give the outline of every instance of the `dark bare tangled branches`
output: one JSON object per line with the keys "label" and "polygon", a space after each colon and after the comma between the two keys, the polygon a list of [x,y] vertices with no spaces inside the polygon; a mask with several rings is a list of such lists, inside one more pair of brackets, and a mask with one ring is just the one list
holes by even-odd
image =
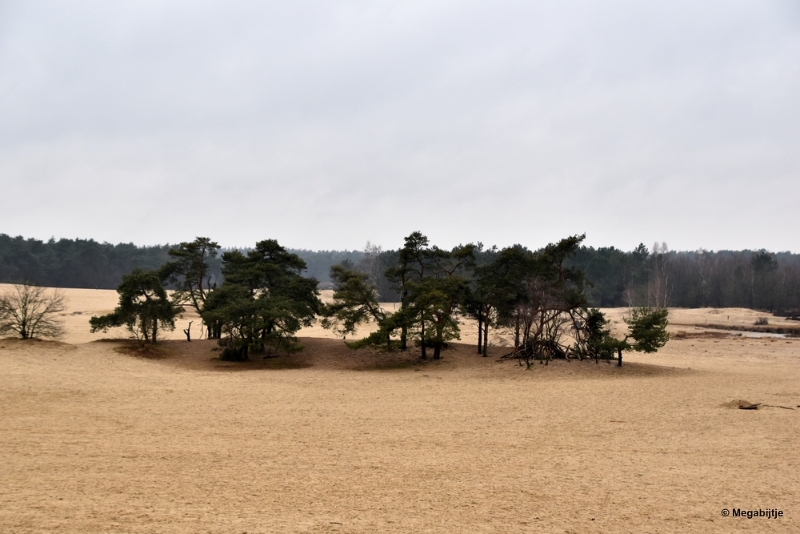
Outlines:
{"label": "dark bare tangled branches", "polygon": [[58,338],[64,335],[63,322],[57,318],[66,308],[66,299],[59,290],[49,291],[42,287],[25,284],[15,284],[12,290],[0,296],[0,334],[13,333],[24,339],[39,338]]}

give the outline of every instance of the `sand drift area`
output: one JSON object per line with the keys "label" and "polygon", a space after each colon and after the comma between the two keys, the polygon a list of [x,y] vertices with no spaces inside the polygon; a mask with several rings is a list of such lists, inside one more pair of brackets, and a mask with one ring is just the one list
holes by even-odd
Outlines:
{"label": "sand drift area", "polygon": [[[800,532],[800,338],[748,337],[717,327],[751,325],[761,314],[747,310],[675,310],[671,316],[673,339],[657,355],[629,354],[623,369],[607,363],[559,361],[527,371],[512,361],[497,361],[506,351],[498,335],[487,359],[475,354],[473,325],[440,362],[420,362],[415,355],[354,352],[317,326],[300,334],[306,350],[293,356],[235,364],[218,361],[213,340],[186,341],[180,330],[192,319],[189,315],[156,353],[129,352],[124,341],[105,340],[125,333],[88,334],[88,316],[112,310],[117,298],[114,291],[65,290],[71,308],[64,316],[69,333],[62,343],[0,339],[0,532],[152,533],[383,532]],[[746,511],[782,511],[782,517],[746,517]],[[738,409],[738,400],[761,404],[757,410]],[[619,322],[623,310],[608,313]]]}

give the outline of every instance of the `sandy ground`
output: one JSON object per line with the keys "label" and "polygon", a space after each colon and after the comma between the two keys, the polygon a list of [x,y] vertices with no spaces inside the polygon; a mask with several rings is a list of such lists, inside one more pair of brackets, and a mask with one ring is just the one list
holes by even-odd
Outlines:
{"label": "sandy ground", "polygon": [[[624,367],[586,362],[557,362],[527,371],[512,361],[496,361],[506,350],[494,345],[490,358],[477,357],[472,346],[457,345],[439,362],[420,362],[415,355],[352,352],[336,339],[302,338],[306,350],[293,356],[235,364],[220,362],[211,341],[167,341],[154,354],[131,353],[122,341],[94,341],[86,326],[88,316],[112,308],[116,297],[91,290],[68,290],[67,343],[0,339],[0,532],[139,532],[214,533],[321,532],[800,532],[800,339],[745,338],[704,329],[705,316],[752,323],[759,314],[748,310],[673,310],[673,334],[683,333],[655,355],[629,354]],[[782,509],[779,519],[723,517],[722,509]],[[751,412],[723,406],[736,398],[771,405]]]}

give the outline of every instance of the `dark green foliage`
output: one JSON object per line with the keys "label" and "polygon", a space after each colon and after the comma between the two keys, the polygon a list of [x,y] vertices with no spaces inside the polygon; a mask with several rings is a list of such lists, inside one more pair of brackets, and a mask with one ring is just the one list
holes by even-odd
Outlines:
{"label": "dark green foliage", "polygon": [[422,346],[424,358],[426,346],[433,348],[433,359],[439,359],[446,342],[455,339],[460,339],[460,331],[458,321],[455,313],[459,305],[463,302],[468,286],[468,282],[464,276],[454,275],[433,276],[425,278],[412,288],[410,313],[417,321],[412,324]]}
{"label": "dark green foliage", "polygon": [[[71,239],[50,240],[46,242],[34,239],[26,239],[0,234],[0,282],[13,283],[28,280],[40,286],[114,289],[120,284],[123,276],[136,268],[149,271],[155,270],[168,260],[169,246],[138,247],[132,244],[117,244],[99,243],[93,240]],[[209,262],[209,274],[219,275],[219,260]]]}
{"label": "dark green foliage", "polygon": [[585,331],[587,335],[587,350],[592,357],[598,358],[607,358],[615,352],[618,356],[618,365],[622,366],[622,352],[633,350],[640,352],[653,353],[664,346],[669,341],[669,335],[666,329],[668,325],[668,310],[664,308],[658,308],[636,307],[631,309],[631,316],[624,321],[628,324],[628,334],[622,339],[614,338],[606,327],[607,321],[602,313],[596,309],[589,310],[585,324]]}
{"label": "dark green foliage", "polygon": [[568,263],[584,270],[594,286],[587,291],[590,303],[595,306],[614,307],[664,304],[653,298],[653,287],[659,281],[668,295],[667,306],[688,307],[744,307],[776,311],[800,308],[800,255],[786,252],[773,254],[765,251],[671,252],[652,254],[641,244],[635,251],[626,253],[617,249],[584,247]]}
{"label": "dark green foliage", "polygon": [[352,251],[346,250],[340,251],[328,250],[314,251],[302,249],[287,249],[288,252],[296,255],[306,263],[306,268],[302,275],[311,278],[316,278],[324,289],[329,289],[333,286],[333,281],[330,277],[330,268],[334,265],[340,264],[347,261],[356,266],[362,259],[365,254],[361,251]]}
{"label": "dark green foliage", "polygon": [[[497,260],[509,262],[509,287],[514,288],[514,306],[503,305],[503,321],[515,329],[515,350],[513,354],[530,369],[531,362],[538,359],[549,362],[552,358],[567,358],[571,352],[580,358],[586,353],[584,328],[587,303],[584,291],[586,284],[585,275],[580,269],[568,266],[566,260],[575,255],[585,235],[571,236],[534,253],[518,246],[502,251]],[[568,345],[569,333],[575,341],[573,346]]]}
{"label": "dark green foliage", "polygon": [[433,348],[433,359],[439,359],[447,341],[460,339],[460,330],[456,313],[468,298],[470,282],[470,275],[474,268],[476,245],[468,244],[458,246],[449,251],[434,247],[427,251],[428,275],[411,281],[411,314],[418,317],[419,336],[424,358],[426,345]]}
{"label": "dark green foliage", "polygon": [[631,317],[625,320],[629,327],[629,336],[634,340],[633,349],[640,352],[651,353],[655,352],[666,344],[669,339],[669,335],[666,330],[668,323],[668,310],[664,308],[660,308],[652,309],[644,307],[639,307],[631,309]]}
{"label": "dark green foliage", "polygon": [[[683,307],[746,307],[777,312],[800,309],[800,254],[760,251],[723,251],[655,252],[641,245],[629,253],[612,247],[579,247],[575,254],[566,260],[565,266],[580,268],[593,283],[585,289],[589,305],[607,307],[659,306],[664,305]],[[41,286],[60,287],[113,288],[120,283],[122,275],[136,268],[153,271],[166,262],[177,260],[168,254],[170,246],[137,247],[131,244],[112,245],[91,240],[67,239],[44,241],[0,234],[0,282],[13,283],[28,281]],[[331,266],[347,260],[358,266],[366,255],[361,251],[291,251],[306,261],[306,275],[330,285],[329,271]],[[396,282],[384,276],[373,281],[382,302],[400,302],[403,295]],[[402,249],[379,252],[379,262],[384,269],[401,267],[407,259],[401,258]],[[221,285],[220,258],[209,256],[207,276]],[[497,252],[490,250],[476,251],[476,264],[488,264]]]}
{"label": "dark green foliage", "polygon": [[466,290],[461,307],[461,313],[476,320],[478,324],[478,341],[477,352],[484,356],[488,355],[488,342],[489,328],[497,325],[498,319],[498,308],[507,300],[507,277],[502,265],[497,261],[498,255],[496,247],[485,252],[479,243],[473,250],[473,261],[471,277],[471,281]]}
{"label": "dark green foliage", "polygon": [[[433,348],[433,359],[439,359],[447,341],[460,338],[457,312],[466,302],[469,294],[470,274],[474,264],[475,252],[479,247],[472,245],[459,246],[450,251],[429,246],[428,239],[418,231],[406,237],[404,247],[397,253],[395,264],[386,270],[385,277],[400,296],[400,309],[390,316],[377,306],[378,291],[373,278],[345,266],[334,267],[330,274],[336,281],[335,302],[327,307],[327,325],[339,325],[341,335],[352,333],[358,324],[371,320],[377,321],[379,330],[361,341],[348,343],[349,347],[380,346],[391,348],[397,344],[402,351],[407,349],[409,338],[419,343],[422,359],[427,358],[427,348]],[[392,336],[399,331],[399,342],[392,341]]]}
{"label": "dark green foliage", "polygon": [[161,275],[171,283],[176,289],[172,298],[179,304],[189,303],[199,313],[202,309],[209,291],[216,285],[215,277],[209,273],[209,260],[215,259],[220,246],[206,237],[198,237],[192,242],[184,242],[168,251],[171,260],[161,267]]}
{"label": "dark green foliage", "polygon": [[614,339],[610,337],[610,330],[608,327],[608,321],[603,313],[599,310],[595,308],[588,309],[585,319],[585,348],[586,356],[596,359],[611,359],[616,350],[617,346]]}
{"label": "dark green foliage", "polygon": [[109,328],[118,327],[126,327],[139,341],[157,343],[159,329],[173,330],[175,326],[175,318],[180,309],[174,306],[163,286],[162,279],[157,272],[134,269],[131,273],[122,277],[122,282],[117,289],[119,296],[119,303],[116,309],[110,314],[99,316],[93,316],[90,320],[91,332],[101,331],[106,332]]}
{"label": "dark green foliage", "polygon": [[289,352],[299,350],[294,334],[302,327],[310,325],[320,310],[316,279],[302,277],[300,273],[306,268],[305,262],[296,255],[288,252],[274,240],[267,240],[257,243],[255,249],[248,251],[246,255],[239,251],[225,252],[222,257],[225,282],[208,296],[201,315],[206,324],[220,324],[220,333],[226,337],[219,342],[223,347],[222,358],[232,360],[246,360],[251,353],[260,353],[266,349]]}
{"label": "dark green foliage", "polygon": [[[398,251],[396,263],[385,271],[385,276],[390,282],[395,290],[400,296],[401,314],[395,323],[400,330],[400,344],[402,351],[407,349],[408,332],[415,319],[414,315],[409,309],[411,302],[410,297],[413,284],[418,283],[425,277],[427,268],[430,262],[430,252],[428,248],[428,238],[417,231],[406,237],[404,247]],[[424,323],[421,323],[421,336],[424,340]],[[425,345],[422,343],[422,354],[425,358]]]}
{"label": "dark green foliage", "polygon": [[401,297],[401,309],[392,319],[394,326],[400,329],[400,344],[402,349],[406,349],[408,336],[412,336],[419,342],[422,359],[427,358],[427,347],[433,347],[433,359],[439,359],[446,341],[459,338],[460,334],[456,314],[467,298],[469,287],[469,273],[474,266],[476,246],[471,244],[456,247],[450,251],[429,246],[428,238],[419,232],[414,232],[405,238],[405,246],[399,251],[397,264],[386,271],[386,278],[391,281]]}
{"label": "dark green foliage", "polygon": [[[344,337],[354,334],[358,326],[372,321],[380,323],[386,319],[386,313],[380,308],[376,289],[370,283],[368,274],[357,271],[351,265],[332,265],[330,275],[334,285],[333,303],[321,307],[323,318],[322,327],[333,329],[339,335]],[[386,335],[384,341],[386,345],[390,346],[390,336]]]}
{"label": "dark green foliage", "polygon": [[775,311],[780,307],[781,296],[779,290],[781,283],[778,272],[779,268],[778,263],[775,258],[764,250],[761,250],[751,258],[752,277],[751,290],[751,299],[753,308]]}
{"label": "dark green foliage", "polygon": [[354,341],[345,341],[345,345],[351,349],[378,348],[389,350],[399,349],[399,341],[391,339],[391,334],[394,330],[394,327],[382,323],[381,328],[364,338]]}

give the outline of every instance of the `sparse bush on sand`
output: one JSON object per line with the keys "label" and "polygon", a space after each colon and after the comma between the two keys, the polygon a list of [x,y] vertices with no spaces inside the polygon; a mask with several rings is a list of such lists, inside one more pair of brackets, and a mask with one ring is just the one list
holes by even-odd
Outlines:
{"label": "sparse bush on sand", "polygon": [[56,289],[51,292],[42,287],[26,284],[18,284],[13,286],[13,290],[0,296],[0,334],[12,332],[24,339],[37,338],[49,338],[54,339],[63,336],[64,332],[63,323],[58,319],[58,315],[66,309],[66,302],[62,293]]}

